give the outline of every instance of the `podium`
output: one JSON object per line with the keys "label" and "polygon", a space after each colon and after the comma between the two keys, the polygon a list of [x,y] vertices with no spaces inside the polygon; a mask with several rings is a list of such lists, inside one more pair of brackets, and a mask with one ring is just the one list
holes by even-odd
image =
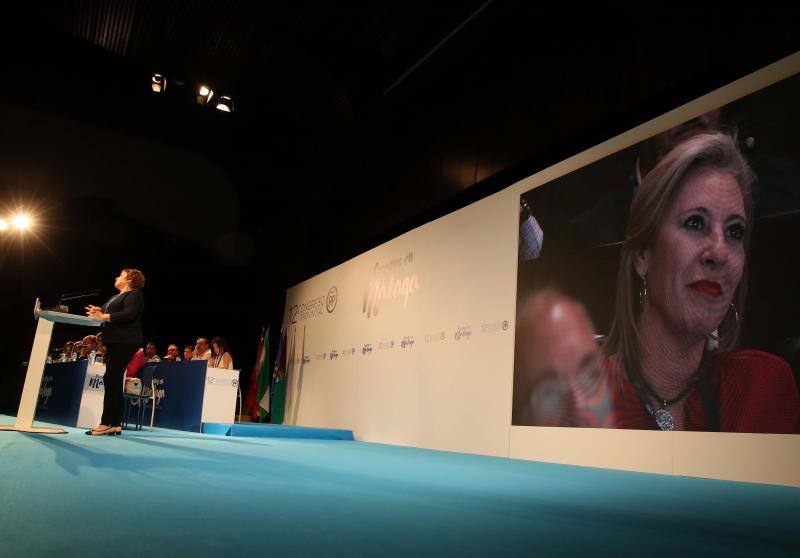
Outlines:
{"label": "podium", "polygon": [[103,325],[101,320],[79,315],[53,311],[41,310],[39,298],[34,306],[34,315],[38,322],[27,370],[22,394],[16,420],[13,426],[0,426],[0,430],[10,430],[33,433],[65,433],[63,429],[34,427],[33,423],[42,379],[50,344],[54,323],[61,323],[97,327]]}

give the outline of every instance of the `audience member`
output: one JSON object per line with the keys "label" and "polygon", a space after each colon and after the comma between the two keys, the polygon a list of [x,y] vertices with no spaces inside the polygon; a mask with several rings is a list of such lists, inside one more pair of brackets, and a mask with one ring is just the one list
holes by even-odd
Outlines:
{"label": "audience member", "polygon": [[209,360],[212,358],[212,354],[207,338],[199,337],[197,340],[192,360]]}
{"label": "audience member", "polygon": [[102,331],[95,336],[97,344],[96,354],[97,352],[96,362],[103,362],[104,357],[107,349],[104,340]]}
{"label": "audience member", "polygon": [[168,347],[167,354],[163,358],[163,360],[176,362],[181,361],[181,358],[179,352],[178,346],[175,344],[170,344]]}
{"label": "audience member", "polygon": [[209,361],[209,366],[216,368],[233,369],[233,361],[232,356],[228,350],[226,341],[220,337],[215,337],[212,341],[212,356]]}
{"label": "audience member", "polygon": [[146,359],[148,363],[156,363],[161,361],[161,358],[157,354],[157,348],[154,342],[147,342],[145,349],[145,353]]}
{"label": "audience member", "polygon": [[97,347],[96,336],[92,335],[88,335],[83,338],[80,345],[79,359],[88,359],[91,355],[92,351],[96,351]]}

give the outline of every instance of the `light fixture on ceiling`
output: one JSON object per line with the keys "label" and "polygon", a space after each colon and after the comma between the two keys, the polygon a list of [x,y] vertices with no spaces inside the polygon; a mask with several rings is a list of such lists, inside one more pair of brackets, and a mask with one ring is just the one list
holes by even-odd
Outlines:
{"label": "light fixture on ceiling", "polygon": [[202,105],[206,105],[210,101],[214,94],[213,90],[212,90],[206,85],[201,85],[199,89],[197,98],[197,102]]}
{"label": "light fixture on ceiling", "polygon": [[5,231],[9,229],[9,224],[7,220],[2,218],[0,218],[0,231]]}
{"label": "light fixture on ceiling", "polygon": [[12,223],[16,229],[21,230],[25,230],[30,228],[32,222],[30,217],[25,214],[20,213],[12,216]]}
{"label": "light fixture on ceiling", "polygon": [[221,96],[218,101],[215,108],[218,110],[225,112],[229,112],[229,113],[234,111],[234,106],[232,100],[229,96]]}
{"label": "light fixture on ceiling", "polygon": [[151,81],[151,85],[152,91],[156,93],[160,93],[164,92],[167,86],[167,82],[166,78],[162,75],[157,73],[152,76]]}

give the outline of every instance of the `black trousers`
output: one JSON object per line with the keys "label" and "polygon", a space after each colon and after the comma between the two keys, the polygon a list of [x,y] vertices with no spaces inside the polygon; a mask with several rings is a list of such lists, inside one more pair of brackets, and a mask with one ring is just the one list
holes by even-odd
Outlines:
{"label": "black trousers", "polygon": [[106,348],[105,359],[106,369],[104,377],[104,403],[101,424],[115,427],[121,424],[122,387],[124,375],[128,364],[136,352],[140,348],[139,344],[125,344],[109,343]]}

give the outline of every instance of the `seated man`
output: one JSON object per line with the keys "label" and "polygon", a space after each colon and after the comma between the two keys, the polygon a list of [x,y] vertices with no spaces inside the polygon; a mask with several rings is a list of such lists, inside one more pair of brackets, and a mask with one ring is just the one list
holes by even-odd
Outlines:
{"label": "seated man", "polygon": [[75,342],[71,341],[66,342],[64,347],[63,354],[64,360],[68,361],[72,360],[73,353],[75,352],[75,347],[74,349]]}
{"label": "seated man", "polygon": [[176,362],[181,361],[177,344],[170,344],[168,347],[167,353],[163,359],[163,360]]}
{"label": "seated man", "polygon": [[192,360],[210,360],[212,356],[211,350],[209,344],[208,339],[200,336],[197,340]]}
{"label": "seated man", "polygon": [[190,345],[186,345],[184,349],[183,354],[183,359],[184,361],[188,361],[193,360],[194,352],[194,347]]}
{"label": "seated man", "polygon": [[146,359],[148,363],[159,362],[161,361],[160,357],[157,354],[157,350],[156,346],[154,342],[147,342],[145,349],[145,353]]}
{"label": "seated man", "polygon": [[97,347],[96,351],[97,355],[96,358],[96,362],[102,363],[105,354],[107,349],[104,343],[103,336],[102,332],[99,332],[95,337],[97,343]]}
{"label": "seated man", "polygon": [[92,351],[97,351],[97,345],[96,336],[92,335],[86,335],[81,342],[81,347],[79,355],[79,359],[88,359],[90,356]]}

